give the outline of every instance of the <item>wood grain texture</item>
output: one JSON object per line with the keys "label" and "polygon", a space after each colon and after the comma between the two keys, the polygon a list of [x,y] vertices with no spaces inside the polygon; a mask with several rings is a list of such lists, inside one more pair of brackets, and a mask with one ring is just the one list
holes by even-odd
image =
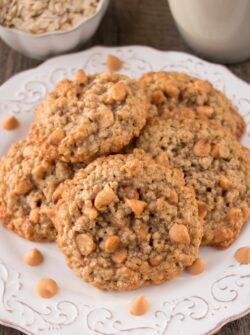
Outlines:
{"label": "wood grain texture", "polygon": [[[185,44],[179,35],[168,8],[167,1],[163,0],[151,1],[153,0],[112,0],[107,13],[94,37],[82,48],[87,50],[90,46],[97,45],[116,46],[137,44],[149,46],[163,50],[172,50],[183,51],[193,53]],[[12,50],[0,41],[0,85],[16,73],[36,66],[41,63],[36,60],[29,59]],[[224,326],[218,335],[250,335],[250,314],[248,316]],[[227,66],[231,71],[244,80],[250,83],[250,60],[241,63]],[[6,327],[0,326],[0,335],[22,335],[22,333]]]}

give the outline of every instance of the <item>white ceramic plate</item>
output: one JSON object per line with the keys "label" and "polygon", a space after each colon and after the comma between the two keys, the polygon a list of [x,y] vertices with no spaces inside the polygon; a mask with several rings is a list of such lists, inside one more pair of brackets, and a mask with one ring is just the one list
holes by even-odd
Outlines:
{"label": "white ceramic plate", "polygon": [[[66,267],[63,257],[54,244],[36,244],[24,240],[0,226],[0,323],[17,328],[28,334],[61,335],[71,334],[80,335],[195,335],[212,334],[227,322],[240,317],[250,312],[250,265],[238,265],[232,256],[237,248],[249,244],[250,225],[246,225],[239,238],[231,247],[223,251],[202,247],[200,253],[206,261],[206,271],[198,276],[192,276],[186,273],[171,281],[157,287],[150,287],[127,293],[104,293],[81,281]],[[80,53],[54,58],[34,69],[16,75],[0,87],[0,118],[11,113],[17,115],[21,125],[18,130],[11,132],[0,130],[0,155],[4,154],[13,141],[26,137],[28,126],[33,117],[32,109],[54,86],[56,82],[66,76],[70,77],[76,69],[81,68],[91,72],[105,70],[105,61],[108,53],[116,54],[125,62],[122,72],[136,77],[145,71],[178,69],[209,80],[232,100],[244,117],[249,127],[242,143],[250,147],[250,86],[237,78],[222,66],[211,64],[187,54],[174,52],[162,52],[144,47],[104,48],[98,47]],[[51,300],[44,300],[33,294],[33,286],[36,280],[44,275],[54,278],[60,286],[60,293]],[[150,303],[150,312],[141,317],[129,316],[128,309],[131,299],[143,291]],[[45,256],[44,264],[34,269],[23,264],[22,259],[24,252],[34,246],[38,247]]]}

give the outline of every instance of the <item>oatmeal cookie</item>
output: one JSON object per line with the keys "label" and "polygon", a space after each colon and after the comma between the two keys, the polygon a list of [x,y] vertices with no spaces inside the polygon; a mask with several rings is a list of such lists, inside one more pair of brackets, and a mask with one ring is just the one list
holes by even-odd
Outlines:
{"label": "oatmeal cookie", "polygon": [[243,119],[224,94],[212,86],[212,84],[207,81],[196,78],[181,72],[152,72],[146,73],[138,80],[145,85],[145,89],[152,104],[151,111],[152,116],[158,115],[161,116],[168,117],[172,110],[176,110],[177,108],[184,113],[191,113],[190,108],[195,112],[196,117],[203,119],[210,119],[225,127],[239,139],[244,132],[245,124]]}
{"label": "oatmeal cookie", "polygon": [[182,170],[187,183],[192,185],[196,192],[198,203],[200,216],[204,219],[204,229],[203,244],[211,245],[221,248],[228,247],[237,237],[243,225],[249,216],[250,212],[250,190],[249,163],[250,155],[249,150],[241,146],[234,137],[224,128],[220,126],[214,121],[203,121],[205,120],[182,118],[177,114],[176,118],[170,118],[166,120],[154,118],[145,128],[137,142],[137,147],[141,148],[152,155],[159,163],[167,166],[171,165]]}
{"label": "oatmeal cookie", "polygon": [[88,162],[101,155],[117,152],[130,142],[133,137],[137,137],[145,123],[148,110],[148,103],[143,88],[135,81],[123,75],[114,74],[109,72],[89,75],[87,76],[82,70],[76,73],[74,80],[65,80],[61,81],[40,106],[36,110],[36,120],[32,125],[29,134],[30,140],[42,147],[44,154],[53,159],[58,159],[67,162]]}
{"label": "oatmeal cookie", "polygon": [[54,241],[56,236],[56,231],[50,217],[52,213],[52,205],[57,195],[57,188],[61,182],[69,178],[73,177],[73,167],[65,163],[45,160],[37,148],[25,141],[21,141],[16,144],[12,145],[7,155],[1,158],[0,163],[0,219],[2,219],[5,226],[19,235],[27,239],[35,241]]}
{"label": "oatmeal cookie", "polygon": [[68,264],[85,281],[101,289],[122,291],[131,290],[151,284],[159,284],[178,275],[186,266],[191,265],[197,256],[202,234],[201,222],[198,217],[198,209],[193,189],[185,185],[183,175],[179,170],[166,168],[155,163],[149,155],[145,155],[143,151],[139,150],[130,155],[116,155],[100,158],[93,162],[84,170],[79,171],[72,180],[65,183],[65,188],[62,193],[62,197],[58,202],[54,219],[58,232],[57,242],[65,256]]}

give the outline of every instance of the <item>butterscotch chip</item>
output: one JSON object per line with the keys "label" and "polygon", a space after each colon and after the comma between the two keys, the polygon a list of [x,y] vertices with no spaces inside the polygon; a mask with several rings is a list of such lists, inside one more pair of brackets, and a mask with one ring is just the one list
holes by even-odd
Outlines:
{"label": "butterscotch chip", "polygon": [[115,56],[111,54],[110,53],[107,57],[106,63],[107,67],[110,71],[118,71],[122,69],[123,63],[121,59],[116,56]]}
{"label": "butterscotch chip", "polygon": [[42,165],[38,165],[37,167],[36,165],[32,171],[32,174],[34,178],[39,179],[43,179],[46,174],[46,167],[45,167]]}
{"label": "butterscotch chip", "polygon": [[35,291],[37,295],[43,298],[48,299],[46,298],[51,298],[57,294],[58,290],[58,286],[56,282],[52,279],[48,278],[41,278],[43,279],[38,280],[35,285]]}
{"label": "butterscotch chip", "polygon": [[25,141],[21,141],[11,146],[6,156],[2,157],[0,161],[0,218],[5,226],[19,235],[27,239],[35,241],[54,241],[56,236],[56,231],[50,217],[54,199],[53,195],[59,185],[67,179],[73,177],[75,170],[80,167],[74,166],[62,162],[51,160],[47,161],[37,147]]}
{"label": "butterscotch chip", "polygon": [[105,242],[105,251],[109,253],[111,253],[115,251],[119,246],[120,242],[120,238],[118,236],[114,235],[110,236],[109,236]]}
{"label": "butterscotch chip", "polygon": [[159,155],[165,154],[169,165],[181,170],[184,174],[186,182],[192,186],[195,190],[198,202],[199,216],[204,222],[204,227],[203,244],[211,245],[221,248],[228,247],[237,237],[250,214],[249,212],[250,202],[250,172],[249,168],[250,156],[249,150],[245,148],[225,129],[213,121],[182,117],[179,112],[173,113],[166,119],[155,118],[147,123],[135,145],[137,147],[144,150],[152,155],[154,159],[158,160]]}
{"label": "butterscotch chip", "polygon": [[63,187],[64,187],[63,184],[60,184],[56,189],[52,195],[52,198],[51,198],[53,202],[54,203],[55,203],[61,198]]}
{"label": "butterscotch chip", "polygon": [[[167,117],[172,114],[172,110],[177,110],[180,114],[182,116],[190,117],[190,107],[192,110],[192,117],[213,120],[220,125],[225,127],[238,138],[240,138],[244,132],[245,124],[243,119],[232,104],[223,93],[216,89],[207,81],[199,79],[182,72],[165,72],[151,72],[143,74],[139,80],[144,86],[147,92],[148,98],[151,103],[150,115],[153,116],[157,115],[160,116]],[[154,92],[160,92],[162,91],[166,93],[166,97],[163,98],[160,94]],[[186,106],[188,109],[184,110]]]}
{"label": "butterscotch chip", "polygon": [[85,210],[84,208],[84,213],[87,215],[90,220],[95,220],[97,218],[98,214],[97,210],[91,205],[92,206],[86,206]]}
{"label": "butterscotch chip", "polygon": [[18,195],[24,195],[28,193],[32,189],[32,185],[31,181],[27,178],[21,179],[18,177],[16,179],[16,184],[14,190],[14,192]]}
{"label": "butterscotch chip", "polygon": [[48,143],[52,145],[58,145],[64,137],[65,135],[65,131],[64,133],[63,129],[56,129],[58,130],[53,131],[48,138]]}
{"label": "butterscotch chip", "polygon": [[152,266],[157,266],[163,261],[166,256],[166,254],[164,253],[160,253],[162,254],[159,254],[151,256],[150,260],[149,261]]}
{"label": "butterscotch chip", "polygon": [[164,84],[166,93],[172,98],[177,98],[179,96],[180,92],[179,87],[178,89],[178,85],[176,81],[166,81]]}
{"label": "butterscotch chip", "polygon": [[193,275],[197,275],[203,272],[205,268],[205,263],[203,259],[201,258],[197,258],[194,262],[190,267],[187,267],[187,271]]}
{"label": "butterscotch chip", "polygon": [[[88,81],[88,77],[84,70],[80,69],[82,70],[78,70],[74,75],[74,80],[78,82],[80,84],[86,84]],[[66,99],[64,100],[65,102],[66,104]]]}
{"label": "butterscotch chip", "polygon": [[117,199],[117,197],[116,195],[110,186],[106,185],[105,186],[97,195],[96,195],[94,203],[96,208],[99,209],[103,206],[109,205],[111,203]]}
{"label": "butterscotch chip", "polygon": [[196,156],[200,157],[204,157],[209,156],[211,149],[211,147],[208,139],[201,139],[196,142],[193,148],[193,152]]}
{"label": "butterscotch chip", "polygon": [[127,249],[123,249],[119,250],[112,254],[111,258],[114,263],[119,264],[123,263],[126,260],[128,253]]}
{"label": "butterscotch chip", "polygon": [[241,226],[244,219],[243,217],[241,208],[233,207],[227,211],[227,218],[230,223],[235,225],[235,226],[239,225]]}
{"label": "butterscotch chip", "polygon": [[138,238],[142,240],[142,241],[146,241],[147,240],[149,235],[148,232],[148,227],[145,225],[141,225],[137,231],[136,231]]}
{"label": "butterscotch chip", "polygon": [[24,262],[29,265],[31,266],[35,266],[40,265],[43,261],[44,259],[42,254],[38,249],[34,248],[26,252],[24,256]]}
{"label": "butterscotch chip", "polygon": [[36,109],[36,119],[32,124],[29,131],[29,141],[40,147],[44,154],[49,159],[54,159],[69,163],[87,163],[100,156],[118,152],[130,142],[133,138],[138,136],[146,121],[148,114],[148,102],[144,90],[138,82],[124,75],[109,73],[86,74],[82,71],[78,71],[73,80],[64,79],[52,90]]}
{"label": "butterscotch chip", "polygon": [[178,196],[174,189],[169,189],[171,190],[168,190],[166,194],[168,199],[171,202],[169,203],[176,204],[178,203]]}
{"label": "butterscotch chip", "polygon": [[230,179],[224,176],[220,176],[220,178],[219,183],[222,188],[222,189],[227,190],[229,190],[233,185],[233,184],[230,180]]}
{"label": "butterscotch chip", "polygon": [[171,241],[179,243],[188,244],[190,243],[190,236],[187,227],[183,225],[179,224],[175,224],[170,228],[169,233],[169,234]]}
{"label": "butterscotch chip", "polygon": [[202,94],[202,92],[207,93],[211,92],[212,88],[213,88],[211,83],[209,81],[205,80],[203,80],[197,79],[194,84],[195,88],[199,90]]}
{"label": "butterscotch chip", "polygon": [[121,101],[125,99],[127,91],[125,83],[120,81],[113,85],[108,92],[108,93],[113,100],[117,101]]}
{"label": "butterscotch chip", "polygon": [[201,201],[198,201],[198,209],[199,217],[200,215],[201,219],[204,219],[206,217],[207,213],[207,207],[205,203]]}
{"label": "butterscotch chip", "polygon": [[[56,206],[53,220],[57,229],[57,243],[64,254],[68,265],[85,281],[103,290],[127,291],[151,284],[157,285],[178,275],[186,266],[190,266],[198,256],[198,250],[202,235],[202,228],[198,213],[197,204],[193,190],[185,184],[183,175],[172,168],[167,168],[156,163],[151,157],[140,150],[136,150],[132,155],[112,155],[98,159],[91,163],[84,169],[78,171],[73,179],[66,182],[62,195]],[[87,253],[79,247],[79,241],[74,237],[83,235],[91,247]],[[85,209],[93,203],[98,210],[95,219],[91,220]],[[178,227],[175,232],[174,241],[170,238],[169,230],[173,225],[173,221]],[[173,190],[167,194],[166,189]],[[131,166],[135,167],[130,171]]]}
{"label": "butterscotch chip", "polygon": [[147,205],[148,204],[144,201],[139,200],[135,199],[126,199],[126,202],[127,204],[131,209],[134,213],[134,214],[138,216],[142,214],[143,211]]}
{"label": "butterscotch chip", "polygon": [[30,211],[29,219],[32,223],[37,224],[39,224],[40,214],[39,208],[35,208]]}
{"label": "butterscotch chip", "polygon": [[134,299],[133,300],[130,306],[130,308],[129,310],[130,314],[137,316],[141,316],[147,313],[149,306],[148,302],[143,294],[141,295],[140,295]]}
{"label": "butterscotch chip", "polygon": [[163,102],[165,98],[164,94],[162,90],[157,90],[153,92],[152,95],[152,103],[156,105],[157,105]]}
{"label": "butterscotch chip", "polygon": [[200,117],[204,117],[204,116],[208,118],[211,117],[214,112],[214,109],[212,107],[206,106],[200,106],[196,108],[196,110],[197,112]]}
{"label": "butterscotch chip", "polygon": [[246,247],[242,247],[238,249],[237,250],[234,255],[235,259],[241,264],[249,264],[250,262],[250,247],[248,246],[244,246]]}
{"label": "butterscotch chip", "polygon": [[2,127],[6,130],[10,130],[8,131],[16,129],[18,127],[19,123],[16,117],[14,116],[9,116],[5,117],[2,121]]}
{"label": "butterscotch chip", "polygon": [[226,159],[230,156],[230,152],[228,147],[224,144],[226,143],[217,143],[219,144],[215,144],[212,150],[212,156],[215,156],[217,158],[221,158]]}
{"label": "butterscotch chip", "polygon": [[93,249],[94,251],[95,245],[92,236],[87,234],[80,234],[76,236],[76,243],[82,255],[87,256],[92,253]]}

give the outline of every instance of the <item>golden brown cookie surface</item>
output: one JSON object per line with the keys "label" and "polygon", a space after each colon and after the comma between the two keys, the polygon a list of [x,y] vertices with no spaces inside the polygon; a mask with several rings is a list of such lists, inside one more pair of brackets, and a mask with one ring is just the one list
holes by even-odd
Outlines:
{"label": "golden brown cookie surface", "polygon": [[184,114],[190,112],[189,108],[194,112],[196,117],[203,119],[210,119],[225,127],[234,135],[238,138],[240,138],[244,132],[245,126],[244,120],[236,110],[232,104],[223,93],[213,87],[212,84],[207,81],[199,79],[182,72],[150,72],[145,74],[138,80],[145,86],[147,94],[152,105],[151,112],[152,116],[157,115],[167,117],[172,110],[181,110]]}
{"label": "golden brown cookie surface", "polygon": [[3,221],[5,226],[19,235],[27,239],[35,241],[54,241],[56,236],[56,232],[53,224],[50,218],[54,198],[54,193],[60,183],[69,178],[73,177],[75,167],[65,163],[45,160],[38,148],[24,141],[12,145],[7,154],[1,158],[0,165],[0,217]]}
{"label": "golden brown cookie surface", "polygon": [[157,164],[144,152],[138,151],[130,155],[116,155],[98,159],[92,163],[84,170],[80,170],[71,181],[65,183],[65,188],[57,205],[55,220],[58,232],[57,241],[66,258],[68,265],[73,268],[82,279],[101,289],[122,291],[135,289],[151,284],[159,284],[178,275],[185,267],[191,265],[197,257],[198,249],[201,240],[202,230],[201,223],[198,217],[198,210],[192,187],[186,187],[182,174],[179,170],[165,168]]}
{"label": "golden brown cookie surface", "polygon": [[250,199],[249,150],[241,146],[234,137],[229,134],[225,128],[221,127],[212,121],[206,121],[195,119],[188,119],[180,117],[177,114],[176,118],[169,118],[168,120],[154,119],[146,126],[137,142],[137,146],[149,153],[160,163],[164,165],[171,165],[182,170],[185,176],[186,182],[192,185],[196,192],[200,215],[204,220],[204,230],[203,243],[216,246],[222,248],[229,246],[236,238],[250,214]]}
{"label": "golden brown cookie surface", "polygon": [[140,131],[146,122],[148,102],[145,94],[140,84],[126,76],[107,72],[90,75],[86,75],[83,71],[78,71],[75,75],[74,80],[65,80],[61,81],[36,110],[36,119],[33,123],[30,130],[29,135],[30,140],[36,144],[41,146],[45,155],[51,158],[73,163],[82,162],[86,163],[99,156],[112,153],[116,153],[129,143],[132,138],[138,136]]}

